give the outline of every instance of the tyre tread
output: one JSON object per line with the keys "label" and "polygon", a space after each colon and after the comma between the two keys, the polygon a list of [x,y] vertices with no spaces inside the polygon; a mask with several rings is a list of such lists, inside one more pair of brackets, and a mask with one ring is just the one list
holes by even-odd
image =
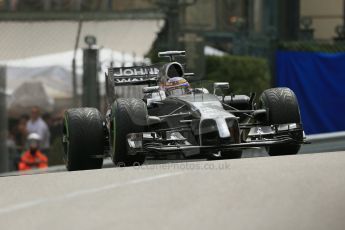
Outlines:
{"label": "tyre tread", "polygon": [[67,169],[71,171],[78,170],[97,169],[102,167],[103,162],[103,158],[93,158],[92,155],[102,155],[104,151],[104,140],[103,119],[100,113],[97,109],[93,108],[76,108],[72,109],[68,109],[65,113],[65,118],[67,121],[67,128],[69,132],[69,151],[65,150],[65,161]]}
{"label": "tyre tread", "polygon": [[[297,99],[294,93],[291,89],[282,87],[283,88],[274,88],[265,90],[262,94],[259,101],[259,107],[267,110],[268,115],[265,124],[266,125],[286,124],[291,123],[301,123],[300,111]],[[267,147],[268,154],[272,156],[283,155],[297,154],[300,148],[300,144],[290,144],[288,145],[284,144],[282,145],[278,145]]]}

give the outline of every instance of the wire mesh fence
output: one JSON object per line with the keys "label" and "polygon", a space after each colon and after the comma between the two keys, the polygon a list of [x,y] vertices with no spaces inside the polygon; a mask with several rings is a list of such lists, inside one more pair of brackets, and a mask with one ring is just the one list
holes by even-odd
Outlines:
{"label": "wire mesh fence", "polygon": [[[82,91],[83,61],[83,50],[90,47],[84,42],[85,36],[92,36],[96,38],[96,44],[91,47],[99,50],[98,63],[98,81],[100,85],[101,93],[104,97],[104,75],[109,66],[125,66],[138,65],[149,61],[144,56],[149,50],[156,35],[163,25],[161,19],[149,19],[96,20],[83,20],[80,32],[78,49],[74,52],[80,20],[20,21],[0,21],[0,65],[4,66],[0,76],[7,80],[7,87],[2,87],[0,80],[0,115],[8,115],[8,129],[1,116],[0,139],[0,152],[6,154],[1,149],[2,141],[8,142],[13,141],[15,145],[16,157],[9,156],[9,164],[11,169],[16,169],[16,163],[13,159],[18,157],[25,147],[21,137],[26,135],[17,128],[23,117],[30,115],[31,107],[38,105],[41,109],[41,114],[50,128],[51,136],[51,144],[49,160],[50,165],[62,164],[61,123],[64,110],[73,106],[72,61],[75,57],[77,82],[77,98],[80,102]],[[0,164],[6,161],[0,158]]]}
{"label": "wire mesh fence", "polygon": [[15,12],[19,11],[23,12],[44,11],[103,11],[114,11],[116,12],[124,10],[141,10],[150,9],[155,7],[155,0],[125,0],[127,1],[119,0],[0,0],[0,11],[6,11]]}

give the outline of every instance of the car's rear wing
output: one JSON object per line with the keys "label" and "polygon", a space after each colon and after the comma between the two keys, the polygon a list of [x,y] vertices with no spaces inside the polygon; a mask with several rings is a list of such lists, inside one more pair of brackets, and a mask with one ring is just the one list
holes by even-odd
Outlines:
{"label": "car's rear wing", "polygon": [[[120,95],[122,96],[121,92],[125,92],[127,93],[135,89],[137,92],[141,85],[152,86],[156,86],[162,81],[169,77],[174,76],[174,77],[178,76],[182,77],[187,76],[191,76],[191,74],[185,74],[184,71],[185,65],[175,61],[175,56],[184,56],[186,51],[169,51],[165,52],[160,52],[158,57],[168,57],[170,62],[163,62],[145,66],[121,67],[113,67],[109,68],[106,74],[106,90],[107,98],[109,103],[113,103],[114,99]],[[123,87],[117,87],[119,86],[125,86]],[[135,86],[137,87],[130,87]]]}
{"label": "car's rear wing", "polygon": [[109,68],[107,77],[112,79],[111,80],[110,82],[113,82],[114,86],[133,85],[156,85],[158,81],[158,76],[160,67],[164,64],[153,64],[155,65],[144,66],[122,67],[117,67]]}

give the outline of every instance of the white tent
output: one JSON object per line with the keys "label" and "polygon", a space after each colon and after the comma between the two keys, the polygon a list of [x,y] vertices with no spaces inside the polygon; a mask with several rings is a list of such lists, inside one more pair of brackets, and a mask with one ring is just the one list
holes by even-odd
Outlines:
{"label": "white tent", "polygon": [[40,106],[44,112],[49,112],[53,111],[54,102],[52,98],[48,95],[44,88],[42,82],[33,81],[31,82],[26,82],[22,84],[14,91],[10,100],[8,104],[9,111],[11,115],[16,115],[20,114],[27,113],[32,106]]}
{"label": "white tent", "polygon": [[[7,94],[12,95],[15,91],[17,89],[24,84],[30,82],[40,82],[45,91],[50,97],[55,98],[66,98],[72,96],[71,77],[71,72],[62,67],[58,66],[36,67],[17,67],[7,66]],[[27,97],[31,97],[31,94],[28,94]]]}
{"label": "white tent", "polygon": [[[10,60],[28,58],[56,53],[71,51],[74,47],[78,29],[78,21],[33,21],[21,22],[11,21],[9,22],[0,22],[0,29],[1,33],[0,40],[0,60]],[[80,39],[80,47],[85,47],[84,38],[87,35],[94,35],[97,39],[97,44],[100,46],[126,53],[134,53],[138,56],[144,56],[149,50],[158,33],[164,24],[162,20],[111,20],[107,21],[85,21],[82,25]]]}
{"label": "white tent", "polygon": [[[65,52],[29,58],[14,60],[9,60],[1,62],[0,63],[7,65],[7,93],[10,95],[21,85],[26,82],[37,81],[42,82],[46,92],[50,96],[54,98],[68,98],[72,96],[72,68],[73,50]],[[99,78],[100,82],[104,83],[104,74],[112,62],[114,66],[120,66],[124,64],[128,66],[140,62],[147,62],[143,56],[134,56],[133,54],[123,53],[106,49],[100,49],[99,58],[101,68],[99,74]],[[81,80],[83,60],[82,50],[78,49],[76,57],[78,92],[81,93]],[[102,87],[100,93],[104,93]]]}
{"label": "white tent", "polygon": [[204,54],[207,56],[223,56],[227,55],[227,53],[213,47],[209,46],[205,46],[204,49]]}
{"label": "white tent", "polygon": [[[19,59],[13,59],[0,61],[0,65],[1,63],[10,67],[27,67],[32,68],[43,67],[60,66],[70,71],[72,68],[72,61],[74,52],[71,50],[64,52],[56,53],[25,58]],[[104,70],[111,65],[109,64],[113,61],[114,66],[119,66],[123,65],[123,64],[127,66],[137,62],[148,62],[145,60],[143,55],[136,55],[133,53],[129,53],[116,51],[106,48],[101,48],[99,54],[99,60],[103,71]],[[78,49],[76,53],[76,58],[77,72],[82,73],[83,55],[82,49]]]}
{"label": "white tent", "polygon": [[[78,21],[39,21],[21,22],[11,21],[9,22],[0,22],[0,65],[7,65],[7,87],[6,92],[9,96],[8,103],[11,107],[20,107],[27,103],[41,104],[49,109],[53,104],[53,99],[67,99],[72,97],[72,69],[73,49],[75,44],[78,28]],[[104,74],[112,62],[114,66],[127,65],[145,62],[144,56],[149,50],[158,33],[164,25],[163,20],[130,20],[88,21],[83,22],[80,37],[79,47],[85,47],[84,38],[87,34],[95,36],[97,40],[97,44],[100,48],[99,58],[101,68],[99,72],[99,80],[103,84],[104,78]],[[83,61],[82,49],[78,49],[76,55],[76,67],[78,86],[78,93],[81,93],[81,80]],[[40,95],[42,100],[49,100],[47,101],[40,101],[36,95]],[[105,87],[101,87],[101,94],[103,89]]]}

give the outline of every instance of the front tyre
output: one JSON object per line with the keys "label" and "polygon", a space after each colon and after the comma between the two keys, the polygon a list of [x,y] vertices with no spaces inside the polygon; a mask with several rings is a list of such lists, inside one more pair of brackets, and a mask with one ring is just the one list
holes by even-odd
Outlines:
{"label": "front tyre", "polygon": [[[260,97],[259,107],[267,110],[267,120],[264,122],[268,125],[285,124],[289,124],[293,123],[300,124],[301,120],[299,107],[297,99],[294,93],[291,89],[287,88],[272,88],[264,91]],[[277,145],[274,145],[266,148],[268,153],[270,156],[287,155],[292,155],[297,154],[300,148],[301,144],[281,144]],[[303,137],[303,131],[301,131],[294,136],[298,136],[302,141]]]}
{"label": "front tyre", "polygon": [[111,146],[112,144],[111,156],[112,160],[116,166],[127,166],[140,165],[144,163],[145,159],[145,155],[141,153],[138,153],[134,155],[129,154],[128,149],[127,134],[132,133],[141,133],[146,131],[148,125],[147,122],[147,116],[148,116],[146,104],[142,100],[134,98],[119,98],[114,101],[112,108],[111,121],[110,133],[111,137]]}
{"label": "front tyre", "polygon": [[105,127],[104,128],[105,123],[99,111],[94,108],[77,108],[73,109],[69,109],[64,113],[63,136],[64,159],[67,170],[72,171],[79,170],[98,169],[102,168],[104,151],[105,135],[104,131]]}

